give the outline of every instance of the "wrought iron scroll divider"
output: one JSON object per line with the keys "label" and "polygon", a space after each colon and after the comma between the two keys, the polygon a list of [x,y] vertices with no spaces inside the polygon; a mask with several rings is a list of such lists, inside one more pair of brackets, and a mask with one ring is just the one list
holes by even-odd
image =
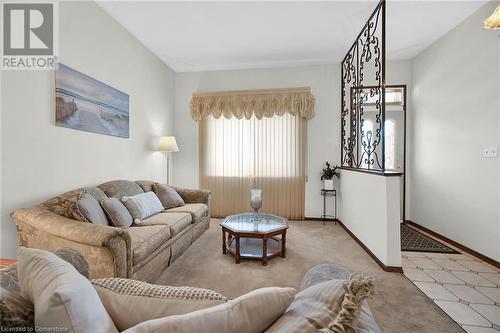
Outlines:
{"label": "wrought iron scroll divider", "polygon": [[[381,171],[385,171],[385,145],[384,134],[385,112],[385,1],[381,0],[373,12],[344,58],[341,65],[342,89],[341,101],[342,105],[341,114],[341,159],[343,167]],[[375,109],[366,110],[367,101],[371,101]],[[371,128],[367,128],[370,123]]]}

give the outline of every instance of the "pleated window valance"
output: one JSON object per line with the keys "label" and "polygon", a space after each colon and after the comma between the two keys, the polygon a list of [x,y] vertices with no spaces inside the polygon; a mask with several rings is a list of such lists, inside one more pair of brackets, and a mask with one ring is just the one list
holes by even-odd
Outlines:
{"label": "pleated window valance", "polygon": [[244,118],[249,119],[254,115],[259,119],[266,117],[270,118],[276,115],[281,116],[287,113],[300,116],[307,119],[311,119],[314,115],[315,99],[309,87],[303,87],[299,88],[270,89],[262,90],[249,90],[217,92],[197,93],[193,93],[190,105],[190,112],[193,119],[197,121],[208,115],[212,115],[216,119],[221,117],[222,115],[227,119],[234,117],[239,119]]}

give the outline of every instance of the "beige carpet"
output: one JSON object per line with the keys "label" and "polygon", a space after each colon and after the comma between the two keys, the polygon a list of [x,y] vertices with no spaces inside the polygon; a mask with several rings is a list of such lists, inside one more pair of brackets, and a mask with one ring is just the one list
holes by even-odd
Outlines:
{"label": "beige carpet", "polygon": [[463,332],[459,325],[453,321],[402,274],[384,272],[362,248],[338,225],[331,223],[324,226],[319,221],[290,221],[290,228],[287,234],[287,258],[276,257],[270,260],[268,266],[263,266],[257,261],[244,260],[237,266],[232,255],[222,255],[221,248],[222,237],[218,219],[212,219],[210,228],[161,276],[159,283],[179,286],[184,285],[201,287],[211,289],[233,298],[257,288],[268,286],[286,286],[297,287],[306,271],[318,263],[338,263],[353,272],[357,271],[369,273],[377,279],[376,285],[377,293],[374,299],[368,301],[378,324],[384,333],[425,332],[436,333]]}

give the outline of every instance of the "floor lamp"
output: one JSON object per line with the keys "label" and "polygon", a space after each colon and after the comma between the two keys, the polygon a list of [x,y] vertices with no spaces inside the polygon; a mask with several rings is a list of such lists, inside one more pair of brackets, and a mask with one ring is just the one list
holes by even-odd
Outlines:
{"label": "floor lamp", "polygon": [[173,152],[178,152],[179,150],[174,136],[162,136],[159,141],[158,150],[159,151],[164,152],[166,156],[166,182],[168,185],[170,180],[169,173],[169,167],[170,169],[169,162],[170,154]]}

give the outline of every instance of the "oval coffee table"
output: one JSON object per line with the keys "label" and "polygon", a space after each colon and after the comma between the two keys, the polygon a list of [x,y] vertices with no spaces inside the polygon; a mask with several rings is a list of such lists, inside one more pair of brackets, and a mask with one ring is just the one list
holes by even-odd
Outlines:
{"label": "oval coffee table", "polygon": [[[222,250],[223,254],[230,253],[234,255],[236,264],[240,264],[240,258],[253,259],[262,260],[262,265],[267,265],[268,259],[280,255],[285,259],[286,253],[286,234],[288,227],[288,222],[286,218],[280,217],[275,215],[269,214],[244,213],[226,217],[224,221],[219,225],[222,227]],[[228,234],[226,239],[226,233]]]}

